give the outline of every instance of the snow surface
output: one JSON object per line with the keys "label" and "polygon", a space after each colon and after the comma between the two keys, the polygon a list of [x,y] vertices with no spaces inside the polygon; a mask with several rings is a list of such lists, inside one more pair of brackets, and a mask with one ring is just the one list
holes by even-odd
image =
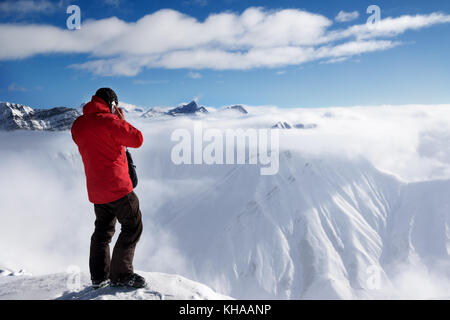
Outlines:
{"label": "snow surface", "polygon": [[[248,114],[210,112],[199,117],[129,117],[131,123],[143,131],[144,146],[132,151],[140,180],[136,192],[139,197],[144,218],[144,232],[136,251],[135,267],[141,270],[177,274],[202,283],[225,295],[238,298],[301,299],[450,298],[450,105],[412,105],[367,107],[311,109],[285,109],[245,106]],[[11,270],[25,269],[37,276],[65,271],[68,265],[78,265],[85,273],[94,218],[92,205],[88,203],[82,162],[68,132],[17,132],[0,132],[0,192],[2,199],[0,234],[0,265]],[[170,140],[171,133],[178,128],[192,129],[194,124],[201,123],[205,129],[270,128],[277,122],[318,124],[309,130],[280,130],[280,172],[272,176],[260,176],[258,165],[174,165],[169,157],[175,143]]]}
{"label": "snow surface", "polygon": [[0,277],[0,300],[29,299],[34,299],[45,300],[49,299],[68,300],[187,300],[228,300],[232,298],[218,294],[206,286],[177,275],[171,275],[160,273],[151,273],[139,272],[147,281],[150,287],[136,290],[128,288],[120,287],[119,288],[107,287],[95,290],[90,285],[89,274],[84,272],[78,274],[66,273],[62,273],[39,276],[32,276],[22,275]]}

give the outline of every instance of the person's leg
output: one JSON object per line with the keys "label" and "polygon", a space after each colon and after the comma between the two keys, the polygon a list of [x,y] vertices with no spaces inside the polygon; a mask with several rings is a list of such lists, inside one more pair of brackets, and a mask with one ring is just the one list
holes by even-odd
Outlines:
{"label": "person's leg", "polygon": [[99,205],[95,204],[94,206],[96,217],[95,226],[95,230],[91,238],[90,253],[89,264],[91,276],[91,280],[96,281],[101,281],[109,278],[110,270],[110,250],[109,245],[114,234],[115,230],[116,217],[114,215],[111,206],[108,204],[103,204]]}
{"label": "person's leg", "polygon": [[111,263],[111,274],[110,278],[112,282],[115,282],[129,278],[134,273],[133,266],[134,251],[143,229],[141,212],[139,206],[139,201],[135,193],[131,191],[131,193],[115,202],[112,203],[114,207],[114,212],[121,226],[121,232],[115,245],[113,252]]}

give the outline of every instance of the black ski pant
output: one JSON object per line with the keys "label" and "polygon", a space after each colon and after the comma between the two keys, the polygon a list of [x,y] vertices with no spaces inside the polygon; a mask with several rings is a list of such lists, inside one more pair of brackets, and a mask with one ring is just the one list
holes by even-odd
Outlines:
{"label": "black ski pant", "polygon": [[[92,280],[105,280],[109,278],[114,282],[124,279],[133,274],[133,261],[135,248],[143,229],[141,212],[139,206],[139,199],[133,191],[131,193],[115,201],[105,204],[94,204],[96,218],[95,225],[95,230],[91,238],[89,266]],[[113,253],[111,259],[109,245],[115,232],[116,219],[121,225],[121,231],[114,247]]]}

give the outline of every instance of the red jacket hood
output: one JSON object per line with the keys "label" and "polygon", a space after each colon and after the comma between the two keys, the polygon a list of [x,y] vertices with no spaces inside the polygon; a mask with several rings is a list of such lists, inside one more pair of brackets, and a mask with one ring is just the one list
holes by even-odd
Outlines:
{"label": "red jacket hood", "polygon": [[108,106],[104,100],[96,96],[92,96],[92,97],[91,101],[84,105],[83,110],[83,114],[102,113],[111,113],[109,106]]}

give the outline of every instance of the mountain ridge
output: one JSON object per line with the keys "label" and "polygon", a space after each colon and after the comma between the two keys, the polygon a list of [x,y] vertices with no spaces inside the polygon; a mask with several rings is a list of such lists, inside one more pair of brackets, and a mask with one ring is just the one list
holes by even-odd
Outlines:
{"label": "mountain ridge", "polygon": [[[217,290],[240,299],[353,299],[398,297],[405,293],[396,292],[396,283],[403,267],[421,266],[431,272],[444,273],[450,265],[446,227],[450,222],[450,215],[445,211],[446,191],[450,189],[450,181],[404,183],[389,175],[381,172],[364,160],[306,158],[286,149],[280,156],[280,174],[261,178],[256,170],[244,166],[232,172],[217,184],[199,193],[196,197],[179,203],[180,209],[165,207],[161,209],[160,223],[177,237],[181,252],[196,247],[198,251],[189,253],[190,266],[197,280],[210,285]],[[195,238],[186,231],[194,228],[197,220],[210,227],[197,229]],[[371,289],[371,272],[376,274],[380,286],[377,290]],[[246,188],[233,188],[237,185],[246,185]]]}
{"label": "mountain ridge", "polygon": [[[34,109],[28,106],[20,104],[8,102],[0,102],[0,130],[4,130],[8,131],[15,130],[37,130],[62,131],[70,129],[73,122],[76,118],[82,114],[82,109],[85,103],[82,103],[79,108],[57,107],[49,109]],[[190,102],[182,104],[175,108],[169,107],[153,107],[147,110],[145,108],[122,102],[119,104],[126,114],[127,117],[134,118],[151,118],[161,116],[173,116],[207,114],[210,112],[203,106],[199,106],[195,100]],[[218,110],[218,112],[232,110],[242,114],[248,113],[242,105],[234,105]]]}
{"label": "mountain ridge", "polygon": [[7,102],[0,102],[0,129],[8,131],[21,129],[30,130],[38,130],[61,131],[70,129],[73,122],[81,114],[77,109],[64,107],[57,107],[49,109],[34,109],[25,105]]}

